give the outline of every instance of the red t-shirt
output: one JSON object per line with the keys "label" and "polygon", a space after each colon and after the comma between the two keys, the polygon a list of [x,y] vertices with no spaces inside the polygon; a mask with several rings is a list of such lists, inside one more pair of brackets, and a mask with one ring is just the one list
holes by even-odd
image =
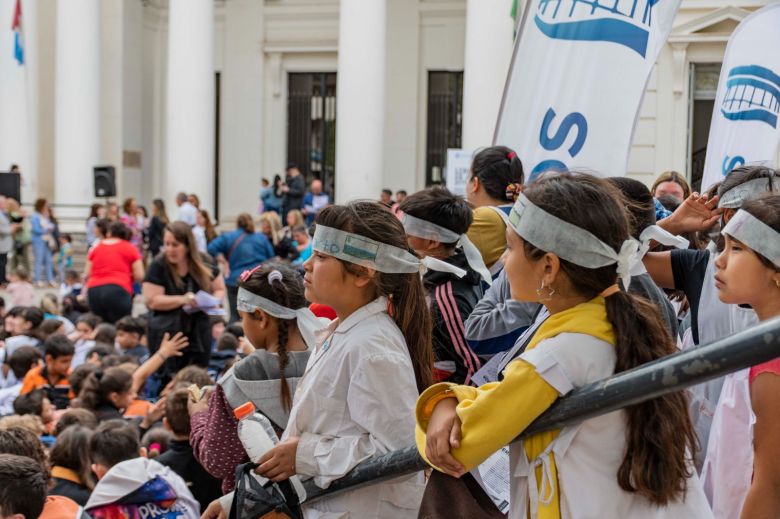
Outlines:
{"label": "red t-shirt", "polygon": [[87,258],[92,264],[91,274],[86,287],[91,288],[111,284],[122,286],[128,293],[133,294],[132,281],[132,264],[141,259],[138,249],[129,242],[124,240],[120,240],[114,243],[109,244],[102,242],[89,251]]}

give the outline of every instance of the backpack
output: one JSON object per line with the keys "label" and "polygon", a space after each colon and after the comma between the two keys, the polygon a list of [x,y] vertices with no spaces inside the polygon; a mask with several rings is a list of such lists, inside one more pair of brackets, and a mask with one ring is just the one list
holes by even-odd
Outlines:
{"label": "backpack", "polygon": [[229,515],[229,519],[303,519],[298,497],[289,480],[276,483],[269,481],[263,486],[253,475],[253,471],[258,465],[250,462],[236,467],[236,487],[232,506]]}

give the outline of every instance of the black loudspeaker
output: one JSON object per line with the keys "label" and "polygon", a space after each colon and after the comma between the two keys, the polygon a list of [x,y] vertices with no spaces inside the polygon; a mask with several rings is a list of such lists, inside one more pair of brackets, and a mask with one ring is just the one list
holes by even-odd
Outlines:
{"label": "black loudspeaker", "polygon": [[94,180],[94,194],[96,198],[104,198],[116,196],[115,170],[114,166],[96,166],[93,168]]}
{"label": "black loudspeaker", "polygon": [[0,172],[0,195],[15,199],[16,201],[21,203],[20,180],[20,174],[16,173]]}

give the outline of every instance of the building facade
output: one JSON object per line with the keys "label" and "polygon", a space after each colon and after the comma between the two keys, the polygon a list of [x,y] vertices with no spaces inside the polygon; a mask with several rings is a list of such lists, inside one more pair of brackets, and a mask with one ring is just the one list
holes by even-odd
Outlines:
{"label": "building facade", "polygon": [[[381,188],[416,190],[442,178],[447,148],[473,149],[490,144],[516,29],[511,0],[23,0],[25,64],[14,62],[9,32],[0,36],[0,171],[13,162],[22,166],[24,202],[43,195],[77,216],[93,199],[93,165],[115,165],[118,198],[133,196],[145,205],[158,196],[171,204],[176,191],[197,192],[206,207],[224,221],[257,207],[260,179],[283,175],[287,163],[296,163],[309,178],[320,177],[339,200],[377,196]],[[694,180],[701,172],[720,66],[727,40],[739,21],[771,0],[683,0],[674,28],[650,78],[635,131],[627,174],[649,184],[659,172],[674,169]],[[0,0],[0,28],[9,27],[15,0]]]}

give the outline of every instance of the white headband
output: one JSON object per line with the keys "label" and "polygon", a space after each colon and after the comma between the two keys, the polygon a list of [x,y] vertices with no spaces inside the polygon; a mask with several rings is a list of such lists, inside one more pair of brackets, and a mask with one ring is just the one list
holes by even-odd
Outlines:
{"label": "white headband", "polygon": [[770,177],[756,178],[734,187],[730,189],[721,195],[718,205],[719,208],[740,208],[744,202],[756,199],[765,194],[780,191],[780,177]]}
{"label": "white headband", "polygon": [[641,244],[638,257],[642,259],[649,249],[651,241],[655,241],[666,246],[672,246],[679,249],[687,249],[690,244],[689,240],[681,236],[677,236],[670,233],[664,229],[656,225],[652,225],[645,228],[642,232],[639,237]]}
{"label": "white headband", "polygon": [[316,251],[356,264],[385,273],[421,273],[428,269],[451,273],[462,279],[466,271],[445,262],[429,257],[420,259],[406,250],[376,241],[366,237],[317,224],[315,228],[312,248]]}
{"label": "white headband", "polygon": [[776,266],[780,268],[780,233],[761,221],[745,210],[738,210],[723,229],[722,234],[727,234],[766,258]]}
{"label": "white headband", "polygon": [[477,272],[488,285],[492,285],[492,277],[484,262],[481,253],[465,234],[460,235],[451,230],[428,221],[404,213],[401,219],[401,221],[407,234],[425,239],[437,241],[444,243],[451,243],[456,242],[456,245],[462,247],[468,263],[471,268]]}
{"label": "white headband", "polygon": [[553,253],[567,261],[586,268],[598,268],[617,263],[617,273],[626,289],[631,282],[631,267],[636,263],[640,243],[631,237],[624,241],[619,252],[617,252],[588,231],[565,221],[545,211],[532,203],[525,195],[521,194],[513,207],[509,217],[510,224],[517,234],[537,248]]}
{"label": "white headband", "polygon": [[295,310],[280,305],[268,299],[253,293],[240,286],[237,295],[237,310],[242,312],[253,313],[257,308],[276,318],[288,320],[297,319],[298,328],[307,345],[311,346],[315,344],[315,332],[325,326],[306,306]]}

